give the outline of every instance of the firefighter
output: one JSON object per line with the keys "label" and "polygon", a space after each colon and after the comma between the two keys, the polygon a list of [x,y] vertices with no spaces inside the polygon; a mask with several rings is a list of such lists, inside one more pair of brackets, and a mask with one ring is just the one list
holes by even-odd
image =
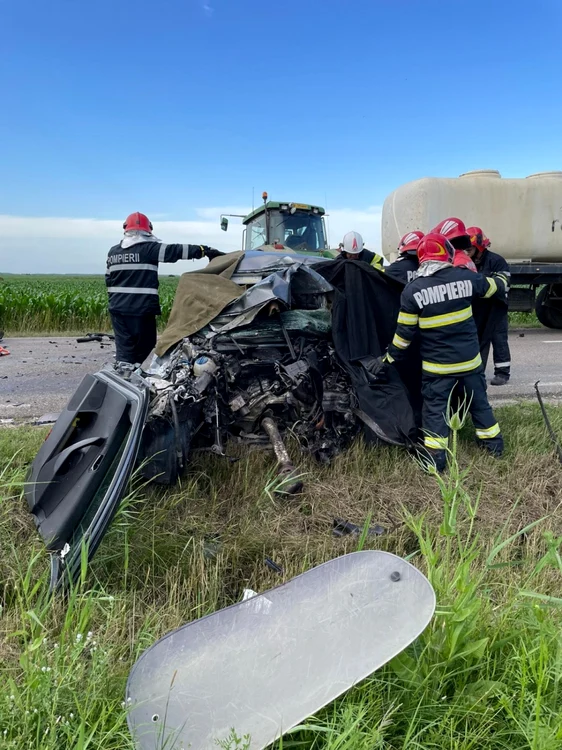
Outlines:
{"label": "firefighter", "polygon": [[447,422],[447,411],[450,394],[457,383],[464,388],[479,445],[497,457],[503,453],[503,440],[500,429],[488,401],[476,326],[473,318],[471,305],[473,298],[506,297],[506,284],[501,277],[487,277],[453,265],[454,249],[445,236],[430,232],[419,243],[417,251],[420,265],[416,279],[406,286],[402,292],[396,332],[387,352],[374,367],[375,375],[381,374],[387,364],[403,359],[418,330],[422,361],[422,422],[425,435],[424,443],[438,471],[445,469],[449,428]]}
{"label": "firefighter", "polygon": [[375,252],[372,252],[364,248],[364,244],[362,236],[357,232],[351,231],[344,236],[343,241],[340,245],[340,254],[343,259],[358,260],[364,262],[383,272],[383,257]]}
{"label": "firefighter", "polygon": [[389,266],[385,269],[385,273],[401,282],[405,285],[414,279],[419,266],[416,248],[419,242],[424,236],[421,231],[415,230],[404,235],[401,239],[398,248],[399,257]]}
{"label": "firefighter", "polygon": [[[502,326],[503,315],[502,311],[507,305],[507,298],[500,300],[494,300],[493,305],[488,301],[476,299],[473,304],[473,313],[477,328],[480,345],[480,350],[485,372],[491,342],[495,335],[497,328]],[[455,248],[455,264],[467,265],[464,261],[465,254],[471,261],[470,255],[474,252],[470,236],[464,222],[455,217],[450,217],[439,223],[431,232],[443,233]],[[508,290],[509,286],[509,276],[500,271]],[[473,271],[477,267],[473,262],[470,267]],[[494,377],[494,385],[498,384]]]}
{"label": "firefighter", "polygon": [[[482,352],[483,360],[486,366],[491,344],[493,349],[494,377],[490,380],[491,385],[500,386],[506,384],[510,377],[511,358],[508,340],[508,305],[502,302],[500,306],[499,320],[491,339]],[[480,227],[471,227],[466,230],[470,236],[471,250],[468,251],[475,263],[477,270],[484,275],[499,274],[509,283],[511,277],[509,265],[502,256],[489,250],[491,243]]]}
{"label": "firefighter", "polygon": [[109,310],[114,332],[117,362],[141,365],[155,345],[157,337],[156,318],[161,312],[158,293],[158,263],[163,262],[175,262],[181,259],[200,259],[204,257],[211,259],[224,254],[204,245],[176,244],[164,244],[153,235],[153,225],[145,214],[137,212],[128,216],[123,224],[124,238],[109,250],[105,277],[109,300]]}

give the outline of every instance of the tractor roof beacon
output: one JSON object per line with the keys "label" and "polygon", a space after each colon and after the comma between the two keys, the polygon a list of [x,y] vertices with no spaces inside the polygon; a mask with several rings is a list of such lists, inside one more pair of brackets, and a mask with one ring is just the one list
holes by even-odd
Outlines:
{"label": "tractor roof beacon", "polygon": [[330,252],[324,218],[325,208],[308,204],[286,202],[268,201],[268,195],[264,192],[262,196],[264,204],[246,215],[229,214],[221,216],[221,227],[225,232],[228,227],[228,216],[236,216],[242,219],[244,227],[242,244],[244,251],[263,249],[269,252],[273,251],[310,256],[334,257],[335,253]]}

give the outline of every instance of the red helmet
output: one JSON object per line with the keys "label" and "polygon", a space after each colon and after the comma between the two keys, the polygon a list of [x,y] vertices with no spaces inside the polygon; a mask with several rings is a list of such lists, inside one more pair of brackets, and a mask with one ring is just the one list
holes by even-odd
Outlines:
{"label": "red helmet", "polygon": [[470,249],[470,239],[465,225],[463,221],[455,217],[450,217],[440,222],[431,232],[436,232],[447,237],[447,238],[456,249]]}
{"label": "red helmet", "polygon": [[444,235],[434,232],[430,232],[421,239],[417,247],[417,253],[420,264],[427,261],[440,261],[448,263],[452,263],[454,258],[455,250],[449,241]]}
{"label": "red helmet", "polygon": [[471,271],[477,272],[476,265],[464,250],[455,250],[453,265],[457,267],[462,267],[466,268]]}
{"label": "red helmet", "polygon": [[129,215],[123,224],[123,229],[126,231],[138,230],[139,231],[152,232],[153,226],[147,216],[138,212],[136,212]]}
{"label": "red helmet", "polygon": [[467,232],[470,237],[470,241],[472,246],[480,253],[481,253],[492,244],[490,241],[484,234],[481,228],[475,226],[467,228]]}
{"label": "red helmet", "polygon": [[435,227],[431,231],[431,233],[436,233],[444,235],[449,241],[468,234],[466,227],[463,221],[455,217],[451,217],[442,221]]}
{"label": "red helmet", "polygon": [[404,235],[401,239],[398,247],[398,251],[401,255],[410,252],[415,252],[417,248],[419,242],[424,236],[423,232],[416,230]]}

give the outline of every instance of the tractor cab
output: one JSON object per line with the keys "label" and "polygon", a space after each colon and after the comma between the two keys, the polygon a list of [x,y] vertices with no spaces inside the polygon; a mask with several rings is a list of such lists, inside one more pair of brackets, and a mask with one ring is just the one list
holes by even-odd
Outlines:
{"label": "tractor cab", "polygon": [[[270,252],[280,252],[322,257],[328,255],[329,248],[324,219],[325,211],[322,207],[296,203],[267,201],[267,193],[263,193],[264,204],[241,219],[244,226],[243,241],[243,248],[246,252],[263,248]],[[221,219],[221,227],[226,231],[229,221],[224,215]]]}

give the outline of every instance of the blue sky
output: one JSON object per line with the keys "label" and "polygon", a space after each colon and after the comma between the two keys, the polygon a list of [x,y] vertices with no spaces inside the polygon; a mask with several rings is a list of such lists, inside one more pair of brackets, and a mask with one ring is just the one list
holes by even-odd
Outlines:
{"label": "blue sky", "polygon": [[253,187],[258,197],[265,188],[273,198],[326,204],[333,216],[331,231],[364,230],[372,247],[379,245],[379,208],[387,194],[403,182],[425,176],[455,176],[470,169],[495,168],[507,177],[560,168],[562,153],[561,41],[562,4],[556,0],[493,2],[448,0],[285,0],[280,4],[253,0],[97,0],[92,4],[69,0],[0,0],[0,271],[72,271],[97,271],[125,215],[136,209],[150,214],[166,240],[201,241],[232,247],[238,236],[217,232],[219,212],[229,207],[250,207]]}

